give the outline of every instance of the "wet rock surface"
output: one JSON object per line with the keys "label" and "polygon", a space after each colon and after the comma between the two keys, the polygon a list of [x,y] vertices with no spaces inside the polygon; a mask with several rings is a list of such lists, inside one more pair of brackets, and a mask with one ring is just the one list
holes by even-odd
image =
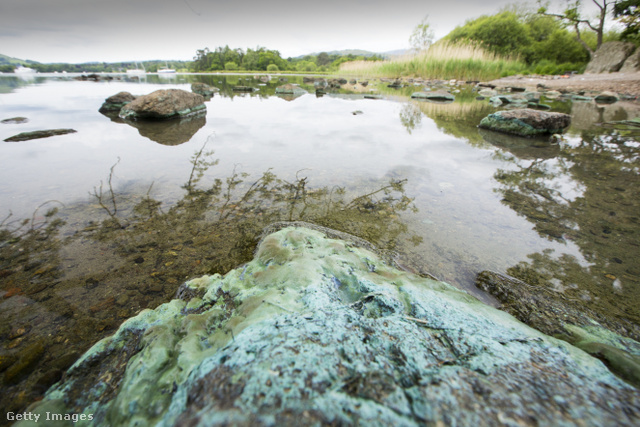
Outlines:
{"label": "wet rock surface", "polygon": [[178,89],[168,89],[155,91],[150,94],[141,96],[122,107],[119,114],[121,118],[135,120],[163,120],[186,117],[205,113],[206,109],[204,102],[204,98],[200,95]]}
{"label": "wet rock surface", "polygon": [[46,138],[59,135],[63,135],[71,133],[76,133],[77,131],[73,129],[51,129],[47,130],[41,130],[21,133],[8,138],[3,141],[8,142],[19,142],[31,140],[36,139]]}
{"label": "wet rock surface", "polygon": [[125,321],[116,334],[99,342],[75,363],[41,401],[27,409],[33,413],[92,413],[93,421],[79,421],[76,425],[291,425],[363,423],[381,425],[520,425],[563,425],[583,421],[596,425],[630,425],[640,421],[640,396],[637,390],[611,374],[601,361],[568,344],[531,329],[504,312],[492,308],[445,283],[402,272],[384,263],[377,255],[354,242],[328,238],[321,228],[288,227],[263,237],[253,260],[222,276],[216,274],[186,282],[181,297]]}
{"label": "wet rock surface", "polygon": [[455,96],[446,91],[440,90],[439,91],[427,92],[416,92],[411,95],[411,98],[418,99],[422,99],[439,102],[451,102],[455,100]]}
{"label": "wet rock surface", "polygon": [[219,89],[217,88],[201,82],[196,82],[191,85],[191,88],[192,92],[209,98],[213,96],[216,92],[219,92]]}
{"label": "wet rock surface", "polygon": [[10,118],[2,120],[0,123],[5,124],[22,124],[27,123],[29,122],[28,118],[22,117],[12,117],[14,118]]}
{"label": "wet rock surface", "polygon": [[137,97],[128,92],[122,91],[112,96],[108,97],[102,105],[99,110],[101,113],[112,112],[119,112],[125,104],[126,105],[136,99]]}
{"label": "wet rock surface", "polygon": [[507,111],[500,111],[489,115],[480,122],[479,127],[481,128],[523,136],[532,136],[557,133],[561,132],[570,125],[571,118],[568,114],[559,113],[545,112],[527,108]]}
{"label": "wet rock surface", "polygon": [[633,323],[618,319],[607,318],[589,309],[579,302],[573,301],[560,294],[530,285],[522,281],[507,275],[489,271],[483,271],[477,277],[476,286],[496,297],[502,304],[501,308],[528,325],[549,335],[559,337],[601,359],[619,376],[639,388],[640,386],[640,329]]}

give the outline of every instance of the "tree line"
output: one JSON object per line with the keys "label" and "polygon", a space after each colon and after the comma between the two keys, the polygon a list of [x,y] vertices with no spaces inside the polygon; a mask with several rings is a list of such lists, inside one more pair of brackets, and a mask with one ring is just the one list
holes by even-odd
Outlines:
{"label": "tree line", "polygon": [[264,47],[258,47],[254,49],[248,48],[246,51],[240,48],[232,48],[228,46],[218,47],[212,51],[208,48],[198,49],[189,68],[195,72],[223,71],[265,71],[269,72],[288,71],[311,72],[323,72],[337,70],[340,64],[348,61],[359,60],[377,61],[384,59],[378,55],[367,56],[350,54],[346,55],[332,54],[324,52],[314,55],[308,55],[301,57],[284,59],[278,50],[270,50]]}

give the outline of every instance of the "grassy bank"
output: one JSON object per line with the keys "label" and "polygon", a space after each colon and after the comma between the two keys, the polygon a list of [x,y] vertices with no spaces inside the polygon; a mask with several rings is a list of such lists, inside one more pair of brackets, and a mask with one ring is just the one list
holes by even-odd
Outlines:
{"label": "grassy bank", "polygon": [[356,75],[362,77],[413,77],[466,80],[489,80],[522,72],[526,69],[526,64],[516,59],[503,57],[490,53],[475,45],[465,44],[438,43],[427,50],[416,54],[381,62],[355,61],[342,64],[340,68],[340,74]]}

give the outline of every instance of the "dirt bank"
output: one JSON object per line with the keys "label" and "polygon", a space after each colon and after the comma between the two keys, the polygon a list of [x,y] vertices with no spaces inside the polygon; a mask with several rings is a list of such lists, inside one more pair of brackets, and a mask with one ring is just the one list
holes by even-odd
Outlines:
{"label": "dirt bank", "polygon": [[554,90],[565,89],[571,91],[612,91],[624,95],[629,95],[640,99],[640,72],[634,73],[583,74],[575,75],[569,77],[549,76],[513,76],[494,80],[490,83],[500,86],[515,86],[534,87],[540,84]]}

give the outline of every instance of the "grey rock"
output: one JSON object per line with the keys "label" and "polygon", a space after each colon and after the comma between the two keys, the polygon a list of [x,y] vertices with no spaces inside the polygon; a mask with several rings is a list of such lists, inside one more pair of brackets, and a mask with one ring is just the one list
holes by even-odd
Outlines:
{"label": "grey rock", "polygon": [[191,91],[204,97],[208,98],[212,97],[215,93],[219,92],[219,89],[206,84],[201,82],[196,82],[191,85]]}
{"label": "grey rock", "polygon": [[636,51],[626,59],[619,71],[622,73],[628,73],[640,71],[640,50],[636,48]]}
{"label": "grey rock", "polygon": [[126,105],[136,99],[137,97],[126,91],[122,91],[112,96],[108,97],[102,105],[99,110],[101,113],[114,112],[119,112],[125,104]]}
{"label": "grey rock", "polygon": [[611,42],[603,43],[597,51],[593,55],[585,70],[585,73],[602,73],[615,72],[619,71],[627,59],[635,50],[635,44],[615,41]]}
{"label": "grey rock", "polygon": [[443,90],[438,91],[428,92],[416,92],[411,95],[411,98],[418,99],[423,99],[432,101],[447,102],[451,102],[455,100],[455,96],[448,92]]}
{"label": "grey rock", "polygon": [[124,119],[139,120],[163,120],[187,117],[206,113],[203,96],[178,89],[168,89],[166,90],[158,90],[146,95],[140,96],[123,107],[120,111],[119,116]]}
{"label": "grey rock", "polygon": [[572,118],[566,114],[541,111],[527,108],[507,111],[499,111],[491,114],[486,117],[480,122],[479,127],[481,128],[523,136],[529,137],[539,135],[559,133],[569,126]]}

